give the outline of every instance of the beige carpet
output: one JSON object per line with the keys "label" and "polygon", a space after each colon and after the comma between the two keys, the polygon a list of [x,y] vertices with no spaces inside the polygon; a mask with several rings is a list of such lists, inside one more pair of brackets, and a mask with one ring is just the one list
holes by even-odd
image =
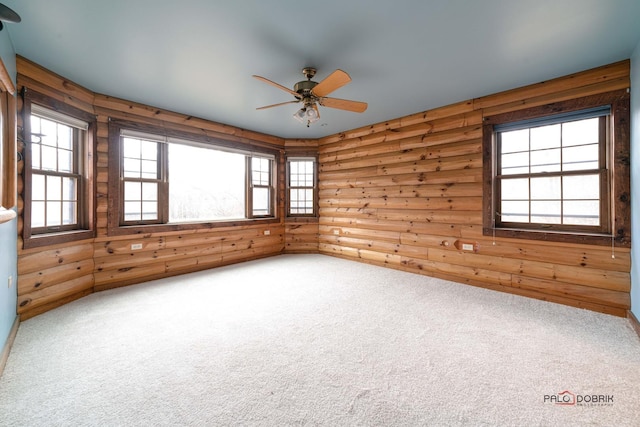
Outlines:
{"label": "beige carpet", "polygon": [[[640,340],[625,319],[319,255],[286,255],[95,294],[22,323],[0,384],[0,426],[168,426],[185,425],[334,426],[566,425],[640,426]],[[551,400],[572,399],[573,405],[559,405]]]}

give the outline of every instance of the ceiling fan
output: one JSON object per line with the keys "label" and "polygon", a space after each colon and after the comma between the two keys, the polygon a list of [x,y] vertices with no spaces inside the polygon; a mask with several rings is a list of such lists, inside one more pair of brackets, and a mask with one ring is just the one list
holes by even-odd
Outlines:
{"label": "ceiling fan", "polygon": [[311,67],[306,67],[302,71],[307,79],[299,82],[295,84],[293,90],[260,76],[253,75],[254,78],[276,87],[289,93],[295,97],[295,100],[265,106],[257,108],[257,110],[265,109],[288,104],[303,102],[303,107],[295,113],[293,117],[303,123],[306,121],[307,128],[311,124],[319,120],[320,116],[317,104],[326,107],[361,113],[367,109],[367,103],[363,102],[326,97],[327,95],[350,82],[351,78],[347,73],[339,69],[336,70],[319,83],[311,80],[316,75],[316,69]]}
{"label": "ceiling fan", "polygon": [[0,3],[0,32],[4,26],[1,21],[13,23],[17,23],[21,22],[21,18],[18,14],[8,7]]}

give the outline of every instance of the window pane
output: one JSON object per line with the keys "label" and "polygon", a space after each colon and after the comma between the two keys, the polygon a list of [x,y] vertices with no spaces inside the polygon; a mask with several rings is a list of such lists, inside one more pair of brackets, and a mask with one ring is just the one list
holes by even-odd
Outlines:
{"label": "window pane", "polygon": [[38,144],[31,144],[31,148],[32,168],[35,169],[41,169],[41,161],[40,163],[41,155],[41,146]]}
{"label": "window pane", "polygon": [[156,161],[142,160],[142,170],[141,177],[148,179],[159,179],[158,168],[158,164]]}
{"label": "window pane", "polygon": [[560,147],[561,124],[556,124],[554,125],[544,126],[533,128],[531,130],[531,143],[530,150],[538,150],[550,148]]}
{"label": "window pane", "polygon": [[565,201],[563,205],[563,221],[565,224],[578,225],[587,225],[596,226],[600,224],[599,211],[599,201]]}
{"label": "window pane", "polygon": [[289,169],[290,175],[289,179],[291,187],[313,187],[313,161],[290,161],[290,165]]}
{"label": "window pane", "polygon": [[141,207],[141,203],[137,201],[132,202],[130,201],[124,201],[124,217],[125,221],[137,221],[141,219],[142,215]]}
{"label": "window pane", "polygon": [[57,127],[56,123],[45,119],[41,119],[41,134],[42,132],[41,140],[43,145],[47,145],[53,147],[57,147]]}
{"label": "window pane", "polygon": [[45,225],[45,201],[34,201],[31,205],[31,228],[44,227]]}
{"label": "window pane", "polygon": [[564,123],[562,130],[562,144],[564,147],[578,145],[597,143],[599,139],[599,118],[594,118],[590,119]]}
{"label": "window pane", "polygon": [[155,202],[142,202],[142,219],[145,220],[154,220],[158,219],[158,214],[157,203]]}
{"label": "window pane", "polygon": [[42,162],[41,166],[42,170],[57,171],[57,166],[56,162],[57,158],[57,151],[55,148],[47,146],[42,146]]}
{"label": "window pane", "polygon": [[62,224],[61,211],[62,207],[62,203],[59,201],[48,201],[46,204],[46,226],[58,226]]}
{"label": "window pane", "polygon": [[57,150],[58,154],[58,171],[62,172],[66,172],[70,173],[73,172],[73,159],[72,152],[68,150],[61,150]]}
{"label": "window pane", "polygon": [[529,200],[529,178],[518,178],[516,179],[503,179],[501,182],[501,192],[503,200]]}
{"label": "window pane", "polygon": [[61,177],[52,176],[48,176],[46,182],[46,194],[48,200],[61,200],[62,196],[62,188]]}
{"label": "window pane", "polygon": [[142,183],[138,182],[125,181],[124,186],[124,201],[137,201],[141,200],[141,188]]}
{"label": "window pane", "polygon": [[529,152],[521,153],[506,154],[501,156],[501,174],[505,175],[514,174],[529,173]]}
{"label": "window pane", "polygon": [[562,196],[561,191],[561,177],[545,177],[541,178],[531,178],[531,200],[560,200]]}
{"label": "window pane", "polygon": [[251,161],[252,173],[251,172],[252,180],[252,184],[255,185],[266,186],[270,185],[270,160],[268,159],[256,157],[252,157]]}
{"label": "window pane", "polygon": [[246,170],[246,155],[180,144],[169,144],[169,216],[169,222],[187,222],[238,219],[245,218]]}
{"label": "window pane", "polygon": [[57,147],[68,150],[72,150],[73,146],[72,137],[72,129],[68,126],[58,124],[58,142]]}
{"label": "window pane", "polygon": [[313,189],[290,189],[290,214],[313,214]]}
{"label": "window pane", "polygon": [[139,159],[141,154],[140,140],[129,138],[123,138],[123,156],[126,158],[135,158]]}
{"label": "window pane", "polygon": [[151,201],[157,201],[158,188],[158,184],[156,183],[148,183],[144,182],[146,183],[142,183],[142,200]]}
{"label": "window pane", "polygon": [[548,149],[550,150],[531,151],[531,173],[553,172],[560,171],[560,149]]}
{"label": "window pane", "polygon": [[563,170],[567,171],[580,170],[591,170],[600,168],[598,160],[599,156],[599,149],[598,144],[590,144],[592,145],[570,147],[563,149]]}
{"label": "window pane", "polygon": [[585,199],[599,200],[600,196],[600,180],[599,175],[592,175],[568,176],[563,177],[563,183],[564,199],[578,199],[587,200]]}
{"label": "window pane", "polygon": [[45,200],[45,176],[38,174],[32,174],[32,200],[40,201]]}
{"label": "window pane", "polygon": [[141,178],[141,167],[139,159],[135,159],[125,158],[123,164],[124,162],[124,169],[123,173],[125,178]]}
{"label": "window pane", "polygon": [[[31,115],[31,131],[33,135],[34,133],[34,139],[36,138],[35,135],[41,133],[41,120],[39,117]],[[37,140],[39,141],[40,139],[38,136]]]}
{"label": "window pane", "polygon": [[561,202],[559,201],[531,201],[531,222],[535,223],[550,224],[561,224]]}
{"label": "window pane", "polygon": [[69,201],[73,201],[77,200],[77,178],[66,178],[66,177],[62,179],[62,200]]}
{"label": "window pane", "polygon": [[529,129],[524,129],[522,130],[512,131],[506,132],[502,132],[500,137],[501,147],[501,153],[508,153],[528,151],[529,149]]}
{"label": "window pane", "polygon": [[270,192],[268,188],[258,187],[253,187],[253,215],[270,215]]}
{"label": "window pane", "polygon": [[500,212],[502,221],[509,222],[529,222],[529,201],[502,201],[501,206],[501,212]]}
{"label": "window pane", "polygon": [[77,210],[77,202],[62,202],[62,221],[63,225],[71,225],[77,223],[77,218],[76,214]]}
{"label": "window pane", "polygon": [[157,161],[158,157],[158,142],[146,141],[142,140],[140,144],[141,152],[141,158],[144,159]]}

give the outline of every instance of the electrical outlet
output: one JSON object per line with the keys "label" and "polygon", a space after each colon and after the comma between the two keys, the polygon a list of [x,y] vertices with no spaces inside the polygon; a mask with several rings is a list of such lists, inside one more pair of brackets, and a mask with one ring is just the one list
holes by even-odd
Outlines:
{"label": "electrical outlet", "polygon": [[270,230],[264,230],[264,235],[268,236],[269,234],[270,236]]}
{"label": "electrical outlet", "polygon": [[338,229],[334,229],[333,232],[334,235],[338,235],[340,234],[340,230]]}
{"label": "electrical outlet", "polygon": [[462,250],[465,251],[474,251],[474,245],[472,244],[463,243],[462,246]]}
{"label": "electrical outlet", "polygon": [[143,248],[143,247],[142,243],[134,243],[136,244],[131,244],[131,250],[139,250]]}

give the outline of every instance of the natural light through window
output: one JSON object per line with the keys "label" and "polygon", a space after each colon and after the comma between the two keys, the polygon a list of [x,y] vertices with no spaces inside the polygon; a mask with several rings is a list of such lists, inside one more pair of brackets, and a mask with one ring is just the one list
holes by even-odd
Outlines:
{"label": "natural light through window", "polygon": [[30,145],[31,151],[31,226],[34,231],[57,231],[76,227],[78,223],[78,208],[79,187],[81,180],[78,162],[78,140],[81,130],[60,122],[36,115],[31,115],[31,126],[32,140]]}
{"label": "natural light through window", "polygon": [[314,215],[314,194],[315,178],[314,167],[315,159],[303,158],[301,159],[289,159],[289,215]]}
{"label": "natural light through window", "polygon": [[215,145],[207,142],[126,129],[119,129],[121,145],[120,157],[121,161],[120,178],[121,183],[120,204],[122,210],[119,225],[142,225],[163,224],[187,227],[206,222],[220,222],[273,217],[275,200],[273,187],[275,156],[271,154],[246,150],[225,144]]}
{"label": "natural light through window", "polygon": [[498,134],[500,150],[498,174],[501,198],[499,208],[500,221],[504,223],[529,223],[592,226],[601,226],[601,184],[603,159],[601,153],[602,144],[601,129],[603,117],[596,117],[586,119],[500,132]]}
{"label": "natural light through window", "polygon": [[245,217],[245,168],[246,156],[242,154],[221,151],[180,144],[169,144],[168,164],[170,181],[169,186],[169,222],[188,222],[212,220],[238,219]]}

